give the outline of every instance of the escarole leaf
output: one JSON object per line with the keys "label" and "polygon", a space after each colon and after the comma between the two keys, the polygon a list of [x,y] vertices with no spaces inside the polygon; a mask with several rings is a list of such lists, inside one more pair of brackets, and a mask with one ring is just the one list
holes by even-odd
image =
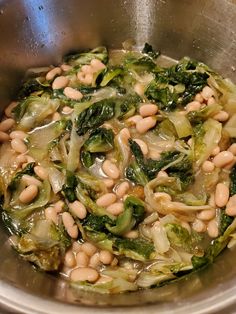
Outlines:
{"label": "escarole leaf", "polygon": [[68,63],[69,65],[74,66],[80,66],[85,64],[89,64],[93,59],[98,59],[104,63],[106,64],[108,60],[108,53],[106,47],[98,47],[88,52],[85,52],[77,54],[67,55],[68,56],[64,57],[64,61]]}
{"label": "escarole leaf", "polygon": [[92,131],[89,137],[85,142],[84,145],[84,149],[90,153],[107,152],[111,150],[112,150],[114,143],[114,134],[112,130],[111,129],[99,128],[93,131]]}
{"label": "escarole leaf", "polygon": [[14,116],[16,120],[17,120],[19,124],[18,125],[19,128],[25,131],[29,131],[32,127],[38,126],[44,119],[54,113],[58,108],[61,102],[57,99],[51,99],[47,97],[46,97],[31,96],[19,103],[14,109]]}

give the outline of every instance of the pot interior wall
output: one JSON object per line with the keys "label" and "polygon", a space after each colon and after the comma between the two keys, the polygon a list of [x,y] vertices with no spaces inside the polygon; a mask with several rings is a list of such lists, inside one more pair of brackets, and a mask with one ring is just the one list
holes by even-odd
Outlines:
{"label": "pot interior wall", "polygon": [[[200,0],[196,1],[186,0],[179,1],[173,0],[89,0],[85,1],[75,0],[62,1],[58,0],[0,0],[0,86],[1,112],[10,100],[13,99],[19,86],[24,72],[27,68],[59,63],[63,55],[70,52],[105,45],[111,48],[122,48],[122,42],[128,39],[134,39],[137,49],[147,41],[164,54],[176,59],[186,55],[204,62],[224,75],[235,80],[236,54],[236,1],[222,0]],[[36,271],[28,264],[19,259],[6,243],[5,231],[1,229],[0,236],[1,253],[0,258],[0,277],[3,287],[6,283],[38,296],[73,303],[93,304],[134,305],[152,302],[158,302],[158,308],[160,313],[173,307],[183,313],[191,306],[191,313],[203,310],[208,306],[212,308],[221,307],[233,301],[235,292],[234,283],[236,276],[236,269],[233,262],[236,256],[236,252],[225,252],[211,268],[158,289],[125,295],[119,295],[114,298],[105,295],[99,296],[71,290],[66,283],[50,275],[46,275]],[[135,310],[140,311],[142,306]]]}

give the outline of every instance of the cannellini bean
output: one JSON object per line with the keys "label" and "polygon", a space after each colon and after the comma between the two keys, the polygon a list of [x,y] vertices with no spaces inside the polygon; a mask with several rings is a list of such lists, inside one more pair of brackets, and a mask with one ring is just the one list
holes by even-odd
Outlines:
{"label": "cannellini bean", "polygon": [[96,284],[104,284],[112,281],[114,279],[112,277],[108,276],[101,275],[100,277],[96,282]]}
{"label": "cannellini bean", "polygon": [[211,97],[214,96],[214,92],[209,86],[205,86],[202,91],[201,94],[204,99],[207,100]]}
{"label": "cannellini bean", "polygon": [[133,239],[138,238],[139,234],[137,230],[132,230],[124,234],[124,237],[131,239]]}
{"label": "cannellini bean", "polygon": [[211,153],[211,156],[215,156],[219,154],[220,152],[220,147],[218,146],[216,146]]}
{"label": "cannellini bean", "polygon": [[48,172],[44,167],[40,166],[35,166],[34,169],[35,174],[37,175],[40,179],[45,180],[48,178]]}
{"label": "cannellini bean", "polygon": [[199,101],[197,102],[203,103],[204,101],[204,99],[200,93],[197,93],[195,96],[194,100]]}
{"label": "cannellini bean", "polygon": [[4,142],[9,140],[10,138],[10,137],[7,133],[0,131],[0,142]]}
{"label": "cannellini bean", "polygon": [[143,141],[139,139],[134,139],[134,140],[139,146],[143,154],[144,155],[146,156],[147,155],[149,150],[148,151],[148,147],[147,144]]}
{"label": "cannellini bean", "polygon": [[52,207],[47,207],[45,210],[45,218],[48,220],[52,221],[56,224],[58,223],[58,219],[57,214],[54,208]]}
{"label": "cannellini bean", "polygon": [[222,183],[218,183],[216,186],[215,196],[215,200],[216,206],[220,207],[224,207],[227,203],[229,199],[229,189],[226,185]]}
{"label": "cannellini bean", "polygon": [[64,206],[64,202],[61,200],[57,201],[54,205],[54,208],[57,213],[58,213],[62,212]]}
{"label": "cannellini bean", "polygon": [[7,107],[4,112],[7,118],[8,117],[12,117],[12,111],[18,104],[19,103],[14,101],[10,103]]}
{"label": "cannellini bean", "polygon": [[212,209],[206,210],[204,210],[197,214],[197,218],[201,220],[210,220],[214,218],[216,214],[216,211],[213,207]]}
{"label": "cannellini bean", "polygon": [[78,229],[77,225],[74,225],[66,229],[67,232],[71,238],[76,239],[78,236]]}
{"label": "cannellini bean", "polygon": [[66,72],[71,70],[72,68],[72,66],[65,64],[63,64],[60,66],[63,72]]}
{"label": "cannellini bean", "polygon": [[94,70],[91,65],[84,65],[81,67],[81,71],[85,73],[86,74],[95,72],[92,70]]}
{"label": "cannellini bean", "polygon": [[3,120],[0,124],[0,131],[5,132],[12,128],[12,127],[15,123],[15,120],[11,118],[7,118],[9,119]]}
{"label": "cannellini bean", "polygon": [[49,80],[47,81],[54,79],[54,78],[56,75],[60,75],[61,73],[62,72],[60,67],[56,67],[52,69],[46,74],[46,80]]}
{"label": "cannellini bean", "polygon": [[219,230],[216,219],[211,219],[213,220],[209,221],[207,228],[208,235],[212,238],[214,238],[218,237],[219,233]]}
{"label": "cannellini bean", "polygon": [[62,220],[65,227],[67,230],[70,226],[71,228],[75,223],[74,219],[73,218],[70,213],[66,212],[63,212],[62,215]]}
{"label": "cannellini bean", "polygon": [[96,59],[92,59],[90,63],[92,67],[95,71],[101,70],[106,68],[106,67],[100,60]]}
{"label": "cannellini bean", "polygon": [[88,85],[90,85],[93,81],[93,75],[92,73],[88,73],[86,74],[83,72],[78,72],[77,75],[78,80],[83,84]]}
{"label": "cannellini bean", "polygon": [[114,203],[107,207],[106,210],[110,213],[116,216],[122,213],[124,209],[124,207],[123,203],[119,202],[115,202],[117,203]]}
{"label": "cannellini bean", "polygon": [[129,140],[131,136],[129,131],[128,128],[123,128],[119,133],[123,140],[125,144],[128,144],[128,140]]}
{"label": "cannellini bean", "polygon": [[193,230],[195,230],[197,232],[201,233],[206,231],[206,227],[205,223],[198,219],[195,219],[195,220],[192,225]]}
{"label": "cannellini bean", "polygon": [[164,199],[168,201],[171,201],[172,199],[170,195],[168,193],[164,192],[155,192],[154,195],[155,198],[158,199]]}
{"label": "cannellini bean", "polygon": [[79,91],[75,89],[70,87],[66,87],[63,92],[65,95],[67,97],[74,100],[79,100],[83,98],[83,94]]}
{"label": "cannellini bean", "polygon": [[114,180],[110,179],[109,179],[105,178],[107,179],[102,179],[103,183],[105,184],[107,188],[112,188],[113,187],[115,183],[114,184]]}
{"label": "cannellini bean", "polygon": [[207,101],[207,105],[212,105],[216,103],[216,101],[214,97],[210,97]]}
{"label": "cannellini bean", "polygon": [[19,153],[25,153],[27,151],[27,147],[21,139],[17,138],[13,139],[12,138],[11,145],[12,149]]}
{"label": "cannellini bean", "polygon": [[221,110],[220,112],[213,116],[213,119],[218,120],[216,121],[224,122],[228,120],[229,116],[229,114],[225,111]]}
{"label": "cannellini bean", "polygon": [[76,256],[76,261],[78,266],[80,267],[84,267],[88,266],[89,262],[89,258],[88,256],[85,252],[81,251],[77,253]]}
{"label": "cannellini bean", "polygon": [[43,183],[34,177],[26,174],[22,176],[22,181],[29,186],[29,185],[33,185],[31,184],[38,186],[39,188],[42,184]]}
{"label": "cannellini bean", "polygon": [[36,185],[30,185],[27,187],[20,193],[19,198],[20,202],[21,202],[26,204],[31,202],[38,194],[38,186]]}
{"label": "cannellini bean", "polygon": [[84,205],[80,202],[76,200],[76,201],[72,202],[74,203],[69,203],[69,207],[73,214],[77,216],[80,219],[84,219],[86,217],[87,213],[87,211]]}
{"label": "cannellini bean", "polygon": [[149,149],[149,156],[150,158],[155,160],[159,160],[161,156],[159,151],[158,151],[154,149]]}
{"label": "cannellini bean", "polygon": [[234,155],[229,151],[221,151],[220,153],[213,158],[213,162],[217,168],[218,167],[221,168],[225,166],[234,160]]}
{"label": "cannellini bean", "polygon": [[23,154],[21,154],[16,157],[16,162],[20,164],[28,162],[27,161],[27,159],[25,155]]}
{"label": "cannellini bean", "polygon": [[88,242],[86,242],[81,245],[81,250],[87,254],[89,256],[91,256],[95,254],[97,250],[97,248],[92,244]]}
{"label": "cannellini bean", "polygon": [[167,172],[163,170],[160,170],[157,175],[157,178],[167,178],[168,176]]}
{"label": "cannellini bean", "polygon": [[59,76],[56,78],[55,79],[52,84],[52,88],[55,89],[61,89],[66,87],[69,83],[69,79],[67,77],[63,76]]}
{"label": "cannellini bean", "polygon": [[210,173],[214,170],[215,166],[213,162],[206,160],[208,161],[205,161],[202,165],[202,170],[207,173]]}
{"label": "cannellini bean", "polygon": [[72,251],[76,253],[80,252],[81,250],[81,244],[75,241],[74,243],[73,241],[72,247]]}
{"label": "cannellini bean", "polygon": [[143,133],[147,132],[149,129],[153,128],[156,124],[156,120],[155,118],[151,116],[152,117],[147,117],[138,122],[137,121],[136,127],[137,131],[142,134]]}
{"label": "cannellini bean", "polygon": [[116,201],[116,195],[113,193],[107,193],[103,195],[96,200],[96,204],[99,206],[106,207],[112,204]]}
{"label": "cannellini bean", "polygon": [[130,186],[128,182],[126,181],[125,181],[121,183],[117,186],[116,191],[116,193],[117,197],[122,198],[128,191]]}
{"label": "cannellini bean", "polygon": [[71,114],[74,110],[74,109],[68,106],[64,106],[62,110],[62,113],[65,114]]}
{"label": "cannellini bean", "polygon": [[229,151],[234,155],[236,156],[236,143],[234,143],[228,148],[228,152]]}
{"label": "cannellini bean", "polygon": [[154,115],[158,112],[158,106],[154,104],[146,104],[142,105],[139,109],[139,112],[142,117],[146,117]]}
{"label": "cannellini bean", "polygon": [[99,277],[99,275],[98,273],[95,269],[87,267],[80,268],[80,267],[71,271],[70,275],[70,279],[73,281],[85,281],[92,282],[92,283],[96,281]]}
{"label": "cannellini bean", "polygon": [[101,250],[99,254],[99,256],[100,260],[103,264],[108,265],[112,262],[113,258],[113,254],[110,252],[106,250]]}
{"label": "cannellini bean", "polygon": [[231,170],[234,166],[236,162],[236,158],[234,155],[234,159],[223,168],[226,170]]}
{"label": "cannellini bean", "polygon": [[120,175],[120,172],[116,165],[109,160],[108,159],[104,161],[102,165],[102,168],[105,174],[109,177],[113,179],[118,179]]}
{"label": "cannellini bean", "polygon": [[226,209],[225,211],[227,215],[232,216],[236,216],[236,194],[234,195],[233,196],[229,198],[229,200],[226,205]]}
{"label": "cannellini bean", "polygon": [[57,121],[61,120],[61,115],[57,112],[55,112],[52,117],[52,121]]}
{"label": "cannellini bean", "polygon": [[25,132],[18,130],[16,131],[12,131],[10,134],[10,138],[13,139],[17,138],[23,140],[27,137],[27,134]]}
{"label": "cannellini bean", "polygon": [[197,101],[193,101],[189,103],[186,105],[186,110],[187,112],[196,111],[200,109],[201,105],[201,103]]}
{"label": "cannellini bean", "polygon": [[132,125],[136,125],[137,123],[143,119],[141,115],[135,115],[127,119],[127,122]]}
{"label": "cannellini bean", "polygon": [[35,162],[35,159],[32,157],[28,155],[25,155],[27,160],[27,163],[30,163]]}
{"label": "cannellini bean", "polygon": [[145,86],[144,85],[140,83],[136,83],[134,86],[134,90],[139,96],[143,96],[145,91]]}
{"label": "cannellini bean", "polygon": [[98,251],[96,254],[95,252],[95,254],[91,256],[89,263],[89,266],[93,268],[95,268],[99,267],[101,263],[100,259],[100,255]]}
{"label": "cannellini bean", "polygon": [[76,265],[75,257],[72,251],[70,250],[68,251],[67,251],[65,255],[64,262],[67,267],[72,268]]}

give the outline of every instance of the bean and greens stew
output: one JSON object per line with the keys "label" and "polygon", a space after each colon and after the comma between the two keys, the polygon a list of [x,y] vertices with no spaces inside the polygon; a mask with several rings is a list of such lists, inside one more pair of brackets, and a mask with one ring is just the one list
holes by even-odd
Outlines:
{"label": "bean and greens stew", "polygon": [[23,84],[17,99],[6,108],[4,117],[0,125],[0,181],[2,220],[10,235],[10,243],[21,256],[43,270],[63,275],[77,288],[105,293],[117,293],[158,286],[211,263],[227,247],[232,248],[236,241],[236,119],[236,86],[229,80],[223,78],[204,64],[185,57],[178,62],[163,64],[163,57],[146,43],[142,51],[109,51],[103,46],[90,51],[66,56],[60,66],[33,70]]}

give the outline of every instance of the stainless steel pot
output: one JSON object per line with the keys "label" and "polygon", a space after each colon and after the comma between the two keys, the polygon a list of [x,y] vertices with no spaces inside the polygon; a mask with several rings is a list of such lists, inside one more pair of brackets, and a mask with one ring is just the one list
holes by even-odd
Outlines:
{"label": "stainless steel pot", "polygon": [[[148,41],[168,56],[177,59],[185,55],[204,61],[216,70],[235,80],[236,54],[236,0],[200,0],[196,1],[186,0],[86,0],[0,0],[0,89],[1,111],[15,95],[24,71],[29,67],[56,64],[61,61],[61,56],[69,52],[98,46],[102,44],[112,48],[120,48],[123,41],[130,38],[135,40],[138,48]],[[156,289],[115,296],[99,295],[72,290],[63,280],[35,271],[33,267],[19,259],[7,244],[5,231],[1,228],[0,233],[1,252],[0,257],[0,304],[20,313],[97,313],[108,313],[112,310],[106,306],[113,305],[112,313],[157,313],[211,313],[227,307],[236,300],[236,267],[234,262],[236,258],[236,251],[225,251],[212,267],[191,275],[172,284]]]}

